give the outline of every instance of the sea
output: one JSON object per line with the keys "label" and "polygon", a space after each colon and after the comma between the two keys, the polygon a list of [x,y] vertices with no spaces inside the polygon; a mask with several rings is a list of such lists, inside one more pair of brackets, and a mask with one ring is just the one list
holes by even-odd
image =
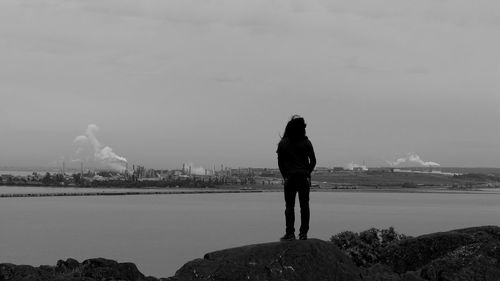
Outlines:
{"label": "sea", "polygon": [[[108,196],[41,197],[0,198],[0,263],[39,265],[55,265],[58,259],[74,258],[80,261],[90,258],[102,257],[124,262],[134,262],[144,274],[159,277],[170,277],[187,261],[197,258],[202,258],[205,253],[237,246],[275,241],[284,234],[284,200],[282,192],[262,192],[258,193],[218,194],[187,194]],[[345,230],[360,231],[373,227],[384,228],[392,226],[399,232],[414,236],[434,232],[483,225],[499,225],[500,193],[494,189],[468,193],[422,193],[343,191],[311,193],[311,222],[310,237],[327,240],[333,235]],[[29,192],[46,192],[47,188],[30,187]],[[1,192],[12,192],[12,188],[0,187]],[[19,191],[24,187],[16,187]]]}

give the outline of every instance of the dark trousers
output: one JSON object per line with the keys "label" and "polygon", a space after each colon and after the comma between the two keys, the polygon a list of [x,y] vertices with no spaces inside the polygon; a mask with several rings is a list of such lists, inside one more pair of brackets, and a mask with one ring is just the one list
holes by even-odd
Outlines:
{"label": "dark trousers", "polygon": [[295,210],[294,212],[296,194],[298,193],[300,208],[301,219],[300,234],[307,234],[309,227],[310,213],[309,204],[310,182],[309,178],[304,175],[293,175],[285,180],[284,187],[285,206],[286,232],[288,234],[294,234],[295,230],[294,226],[295,216]]}

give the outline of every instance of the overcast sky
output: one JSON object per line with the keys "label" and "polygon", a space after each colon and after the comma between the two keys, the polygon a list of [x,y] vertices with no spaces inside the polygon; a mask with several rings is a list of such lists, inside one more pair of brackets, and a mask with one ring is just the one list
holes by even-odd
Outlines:
{"label": "overcast sky", "polygon": [[276,167],[276,145],[291,114],[301,114],[308,124],[307,132],[315,148],[319,166],[344,166],[351,162],[380,167],[410,153],[416,153],[425,161],[433,161],[445,166],[500,166],[500,2],[495,0],[370,0],[309,0],[305,1],[261,0],[1,0],[0,7],[0,165],[18,166],[53,165],[64,158],[69,163],[80,154],[75,138],[85,134],[89,124],[95,124],[99,129],[93,131],[99,142],[130,163],[156,168],[178,168],[186,161],[200,166],[225,165],[236,167]]}

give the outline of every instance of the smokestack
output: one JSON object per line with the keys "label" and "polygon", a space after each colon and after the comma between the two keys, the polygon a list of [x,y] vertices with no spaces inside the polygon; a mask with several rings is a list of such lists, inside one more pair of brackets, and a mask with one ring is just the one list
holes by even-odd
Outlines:
{"label": "smokestack", "polygon": [[63,159],[62,166],[62,173],[64,176],[65,172],[65,162]]}
{"label": "smokestack", "polygon": [[81,177],[83,177],[83,161],[81,161]]}

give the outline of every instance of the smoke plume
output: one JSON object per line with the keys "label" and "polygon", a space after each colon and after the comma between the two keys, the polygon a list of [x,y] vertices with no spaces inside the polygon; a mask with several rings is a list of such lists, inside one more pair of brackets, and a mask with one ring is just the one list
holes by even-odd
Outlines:
{"label": "smoke plume", "polygon": [[94,160],[104,164],[109,167],[113,168],[115,170],[121,171],[125,170],[125,165],[127,162],[126,158],[118,155],[114,152],[111,147],[103,145],[97,138],[96,134],[100,129],[94,124],[89,124],[85,132],[85,135],[81,135],[76,137],[73,142],[74,143],[79,146],[76,153],[81,154],[85,151],[85,147],[91,146],[93,152]]}
{"label": "smoke plume", "polygon": [[369,169],[364,165],[354,164],[356,163],[352,162],[348,164],[347,163],[346,167],[343,168],[346,170],[351,170],[351,171],[355,169],[356,168],[360,168],[364,171],[366,171]]}
{"label": "smoke plume", "polygon": [[416,163],[423,166],[428,167],[436,167],[441,166],[440,164],[435,162],[429,161],[423,161],[420,157],[420,156],[414,153],[407,153],[409,154],[405,157],[399,158],[394,161],[386,161],[389,165],[393,166],[397,166],[404,163],[408,162],[412,163]]}

